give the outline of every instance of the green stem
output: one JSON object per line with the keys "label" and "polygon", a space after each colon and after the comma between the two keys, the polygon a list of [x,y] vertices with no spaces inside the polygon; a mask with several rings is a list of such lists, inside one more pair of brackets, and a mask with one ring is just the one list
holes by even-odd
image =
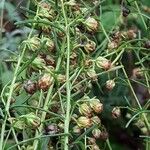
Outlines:
{"label": "green stem", "polygon": [[[70,68],[69,70],[70,64],[70,36],[68,22],[66,14],[63,0],[61,0],[62,10],[62,11],[64,18],[66,27],[66,31],[67,45],[67,59],[66,74],[66,88],[67,94],[66,109],[65,123],[64,126],[64,133],[67,134],[69,134],[69,130],[70,114],[70,110],[71,106],[70,104],[71,94],[70,90],[71,92],[69,76]],[[64,150],[68,150],[69,148],[69,139],[68,135],[66,137],[65,135],[64,142]]]}
{"label": "green stem", "polygon": [[135,5],[137,9],[141,19],[146,30],[147,30],[147,26],[145,22],[141,12],[139,7],[136,1],[135,0]]}
{"label": "green stem", "polygon": [[107,139],[106,142],[108,146],[109,150],[112,150],[112,147],[111,147],[109,139]]}
{"label": "green stem", "polygon": [[[14,72],[13,78],[11,83],[8,97],[5,108],[5,112],[6,112],[3,124],[2,125],[1,131],[0,146],[0,150],[3,150],[4,146],[3,148],[4,141],[4,137],[6,125],[6,122],[9,115],[9,110],[12,96],[14,88],[15,83],[17,78],[18,72],[20,65],[25,53],[26,49],[26,45],[25,45],[22,51],[21,55],[19,55],[18,60],[15,71]],[[33,25],[32,29],[29,34],[28,36],[28,40],[31,36],[33,31],[34,25]],[[35,18],[34,19],[36,20],[38,13],[39,9],[38,7]],[[17,139],[16,136],[14,136],[16,141],[17,143]],[[14,134],[14,129],[13,132]]]}
{"label": "green stem", "polygon": [[[53,84],[49,89],[47,94],[43,109],[46,110],[48,110],[49,106],[48,108],[48,105],[51,95],[53,87]],[[43,128],[43,123],[41,123],[40,127],[39,127],[37,131],[36,129],[36,132],[35,137],[40,136],[41,136],[41,135]],[[36,141],[35,139],[33,144],[34,150],[37,150],[38,145],[39,141],[39,140],[36,139]],[[41,122],[43,122],[45,119],[47,113],[48,112],[44,111],[43,110],[41,118]]]}
{"label": "green stem", "polygon": [[[129,80],[126,72],[124,68],[124,66],[122,69],[124,74],[126,78],[128,83],[133,95],[138,106],[141,111],[142,109],[142,107],[138,99],[132,86],[130,80]],[[146,127],[147,127],[148,131],[150,131],[150,125],[146,116],[144,112],[142,115],[144,119]]]}
{"label": "green stem", "polygon": [[3,25],[4,9],[5,1],[6,0],[2,0],[0,4],[1,4],[1,12],[0,17],[1,15],[0,20],[0,29],[1,27],[0,34],[0,39],[2,39]]}

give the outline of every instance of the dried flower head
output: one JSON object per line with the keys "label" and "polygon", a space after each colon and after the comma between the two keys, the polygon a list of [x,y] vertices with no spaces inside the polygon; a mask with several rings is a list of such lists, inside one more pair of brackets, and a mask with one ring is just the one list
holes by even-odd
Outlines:
{"label": "dried flower head", "polygon": [[36,82],[34,82],[30,80],[29,80],[25,82],[23,88],[24,86],[25,91],[30,94],[34,94],[35,93],[37,89],[37,85]]}
{"label": "dried flower head", "polygon": [[87,53],[91,53],[91,52],[95,51],[96,47],[96,43],[94,41],[90,40],[89,40],[84,44],[84,48]]}
{"label": "dried flower head", "polygon": [[53,77],[49,74],[44,74],[38,81],[38,88],[44,90],[44,91],[48,90],[48,88],[52,85],[53,81]]}

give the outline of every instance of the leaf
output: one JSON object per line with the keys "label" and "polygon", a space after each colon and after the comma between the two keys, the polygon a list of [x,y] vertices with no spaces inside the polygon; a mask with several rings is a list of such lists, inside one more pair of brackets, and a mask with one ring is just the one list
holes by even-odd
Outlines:
{"label": "leaf", "polygon": [[101,20],[100,18],[101,23],[106,31],[108,31],[112,29],[113,27],[117,22],[120,14],[120,10],[119,6],[117,6],[113,5],[115,6],[110,6],[110,11],[103,12],[101,16]]}

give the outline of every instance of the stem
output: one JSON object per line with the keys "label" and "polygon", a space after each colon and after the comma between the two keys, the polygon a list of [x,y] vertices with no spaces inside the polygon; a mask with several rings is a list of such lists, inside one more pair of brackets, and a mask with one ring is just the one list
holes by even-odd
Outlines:
{"label": "stem", "polygon": [[64,18],[66,27],[66,31],[67,45],[67,59],[66,74],[66,87],[67,95],[66,110],[65,122],[64,129],[64,133],[68,135],[66,137],[65,135],[64,144],[64,150],[68,150],[69,148],[69,136],[68,138],[69,130],[70,114],[70,107],[71,109],[70,101],[71,95],[70,88],[71,90],[70,86],[69,73],[70,69],[69,71],[70,59],[70,36],[68,22],[64,6],[64,4],[63,0],[61,0],[62,10],[62,11]]}
{"label": "stem", "polygon": [[[52,91],[53,87],[53,84],[49,89],[47,94],[43,109],[46,110],[48,110],[49,106],[48,108],[49,105],[48,105]],[[37,131],[36,129],[36,132],[35,137],[40,136],[41,136],[41,135],[43,128],[43,123],[41,123],[40,127],[39,127]],[[47,113],[48,112],[44,111],[43,110],[41,118],[41,122],[43,122],[45,119]],[[36,150],[38,146],[39,140],[37,139],[33,141],[35,142],[33,144],[34,150]]]}
{"label": "stem", "polygon": [[0,149],[2,150],[3,148],[3,144],[5,131],[6,123],[9,112],[9,109],[11,101],[12,96],[15,83],[17,77],[17,73],[18,71],[23,57],[26,49],[26,45],[23,50],[21,55],[19,57],[17,65],[15,70],[13,79],[11,83],[10,88],[8,99],[6,103],[6,105],[5,109],[6,113],[4,121],[2,127],[1,134],[0,145]]}
{"label": "stem", "polygon": [[[25,45],[22,51],[21,55],[19,55],[18,60],[18,64],[17,62],[16,68],[14,72],[13,78],[11,83],[8,97],[5,108],[5,112],[6,112],[3,124],[2,125],[1,133],[0,144],[0,150],[3,150],[4,146],[3,148],[4,141],[4,137],[6,125],[6,122],[9,115],[9,110],[12,96],[14,88],[15,83],[17,78],[19,68],[21,64],[21,62],[24,56],[26,49],[26,45]],[[28,40],[31,36],[33,31],[34,25],[33,26],[28,36]],[[36,14],[37,15],[33,18],[36,20],[38,13],[39,9],[38,7]],[[16,141],[17,143],[17,139],[16,136],[14,136]],[[14,134],[14,129],[13,132]]]}
{"label": "stem", "polygon": [[112,150],[112,147],[111,147],[109,139],[107,139],[106,142],[108,146],[109,150]]}
{"label": "stem", "polygon": [[147,26],[145,22],[141,12],[139,7],[136,1],[135,0],[135,4],[139,14],[145,28],[147,31]]}
{"label": "stem", "polygon": [[3,22],[4,12],[4,8],[5,0],[2,0],[0,4],[1,4],[1,12],[0,17],[1,15],[0,20],[0,29],[1,27],[0,35],[0,39],[2,39],[3,26]]}
{"label": "stem", "polygon": [[[124,66],[122,69],[126,78],[128,83],[133,95],[138,106],[140,110],[143,110],[141,105],[138,99],[132,86],[130,80],[129,80],[126,72],[124,68]],[[148,130],[149,132],[150,130],[150,125],[146,116],[144,112],[142,115],[144,119],[145,124]]]}

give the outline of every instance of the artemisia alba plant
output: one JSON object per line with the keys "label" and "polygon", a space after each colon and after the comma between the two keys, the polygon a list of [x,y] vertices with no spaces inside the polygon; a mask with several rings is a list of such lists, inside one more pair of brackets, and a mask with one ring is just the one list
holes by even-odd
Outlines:
{"label": "artemisia alba plant", "polygon": [[[99,9],[102,3],[101,1],[91,0],[81,1],[83,0],[72,0],[68,1],[62,0],[44,0],[42,1],[31,1],[32,6],[28,12],[27,20],[15,23],[18,25],[23,25],[32,29],[27,39],[23,41],[19,47],[20,53],[17,64],[14,64],[14,77],[11,84],[6,86],[4,90],[8,92],[3,93],[3,102],[6,107],[4,114],[4,118],[1,133],[1,145],[0,149],[5,149],[9,141],[9,137],[13,135],[14,145],[7,149],[15,148],[21,150],[63,149],[67,150],[72,149],[85,149],[98,150],[103,148],[105,141],[108,145],[108,148],[112,149],[109,142],[109,134],[106,127],[101,120],[103,113],[105,117],[105,111],[102,89],[105,92],[112,92],[118,85],[116,81],[119,79],[118,72],[122,70],[126,79],[127,77],[124,67],[121,62],[121,57],[125,49],[124,40],[132,40],[136,38],[136,30],[121,31],[115,32],[109,40],[106,49],[104,53],[94,57],[98,50],[99,41],[96,39],[98,34],[102,32],[102,28],[100,24]],[[109,113],[111,119],[115,121],[116,119],[121,117],[121,111],[120,107],[116,105],[111,106]],[[146,114],[143,114],[143,125],[146,129],[150,129]],[[93,90],[97,84],[98,85],[101,96],[94,95]],[[103,87],[99,86],[99,80],[103,76],[107,76]],[[130,11],[123,8],[123,17],[127,17]],[[133,76],[143,76],[136,71]],[[129,87],[133,90],[129,80],[127,80]],[[137,100],[140,111],[142,110],[141,106]],[[145,46],[149,47],[148,41]]]}

